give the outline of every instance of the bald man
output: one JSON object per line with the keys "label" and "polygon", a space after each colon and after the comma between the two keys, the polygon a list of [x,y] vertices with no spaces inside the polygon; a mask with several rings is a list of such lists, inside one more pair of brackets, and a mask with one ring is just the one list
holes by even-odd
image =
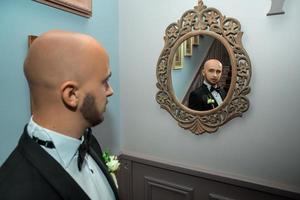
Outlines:
{"label": "bald man", "polygon": [[222,103],[226,96],[226,93],[224,89],[218,87],[218,84],[220,80],[222,73],[223,66],[222,65],[220,61],[216,59],[210,59],[205,62],[204,67],[202,71],[202,74],[204,78],[204,82],[201,86],[190,93],[188,107],[194,110],[199,111],[205,111],[210,110],[217,107],[218,106]]}
{"label": "bald man", "polygon": [[1,200],[12,199],[47,199],[51,200],[62,199],[95,199],[111,200],[118,199],[118,192],[102,158],[101,148],[93,135],[90,128],[102,122],[108,97],[112,95],[113,91],[108,82],[111,72],[109,66],[109,58],[104,48],[93,37],[77,33],[58,31],[49,31],[36,39],[30,48],[24,63],[24,72],[30,89],[32,116],[29,122],[26,126],[17,146],[2,166],[0,170],[0,196]]}

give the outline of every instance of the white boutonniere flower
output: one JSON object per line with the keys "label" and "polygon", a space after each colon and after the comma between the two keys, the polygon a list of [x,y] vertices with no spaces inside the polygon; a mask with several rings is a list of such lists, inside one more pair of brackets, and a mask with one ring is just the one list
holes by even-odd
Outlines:
{"label": "white boutonniere flower", "polygon": [[215,102],[215,100],[211,98],[208,97],[207,102],[207,104],[214,104]]}
{"label": "white boutonniere flower", "polygon": [[110,173],[117,188],[118,188],[117,180],[116,177],[115,173],[119,168],[120,167],[120,163],[117,157],[118,156],[113,155],[109,155],[111,154],[107,151],[104,151],[102,156],[105,162],[106,166],[107,166]]}
{"label": "white boutonniere flower", "polygon": [[212,97],[208,96],[207,97],[207,104],[212,106],[214,109],[214,105],[215,101]]}

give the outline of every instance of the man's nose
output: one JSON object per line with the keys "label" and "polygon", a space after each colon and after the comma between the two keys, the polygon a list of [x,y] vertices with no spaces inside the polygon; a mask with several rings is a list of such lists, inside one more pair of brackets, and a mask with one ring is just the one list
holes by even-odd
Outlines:
{"label": "man's nose", "polygon": [[109,85],[109,87],[107,91],[107,95],[108,97],[113,95],[114,92],[112,87]]}

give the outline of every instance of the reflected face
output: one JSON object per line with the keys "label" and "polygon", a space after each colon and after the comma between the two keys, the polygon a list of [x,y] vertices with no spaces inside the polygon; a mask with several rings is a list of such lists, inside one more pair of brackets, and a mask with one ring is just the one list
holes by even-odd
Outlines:
{"label": "reflected face", "polygon": [[219,61],[214,59],[209,59],[211,60],[206,61],[204,65],[204,69],[203,69],[202,73],[205,79],[208,83],[212,85],[216,85],[219,81],[221,77],[222,73],[222,65]]}

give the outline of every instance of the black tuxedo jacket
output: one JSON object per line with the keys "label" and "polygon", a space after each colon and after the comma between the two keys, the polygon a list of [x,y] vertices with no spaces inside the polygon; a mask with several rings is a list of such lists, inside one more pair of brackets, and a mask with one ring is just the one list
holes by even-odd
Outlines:
{"label": "black tuxedo jacket", "polygon": [[[218,105],[216,100],[208,89],[206,85],[204,84],[202,84],[202,85],[191,92],[189,96],[189,100],[188,107],[194,110],[201,111],[211,110],[212,109],[217,107]],[[220,90],[220,95],[223,101],[225,99],[226,95],[226,94],[225,90],[221,89]],[[207,101],[209,98],[214,100],[214,103],[212,104],[208,104]]]}
{"label": "black tuxedo jacket", "polygon": [[[33,200],[37,199],[48,200],[60,200],[64,199],[75,200],[86,200],[90,199],[87,195],[76,182],[63,168],[55,159],[51,157],[48,153],[29,137],[26,126],[17,146],[8,158],[0,168],[0,200],[16,200],[20,199],[25,200]],[[91,145],[90,154],[102,170],[111,186],[117,200],[119,199],[116,187],[105,165],[103,160],[101,160],[102,156],[102,151],[95,137],[92,134],[91,139]]]}

